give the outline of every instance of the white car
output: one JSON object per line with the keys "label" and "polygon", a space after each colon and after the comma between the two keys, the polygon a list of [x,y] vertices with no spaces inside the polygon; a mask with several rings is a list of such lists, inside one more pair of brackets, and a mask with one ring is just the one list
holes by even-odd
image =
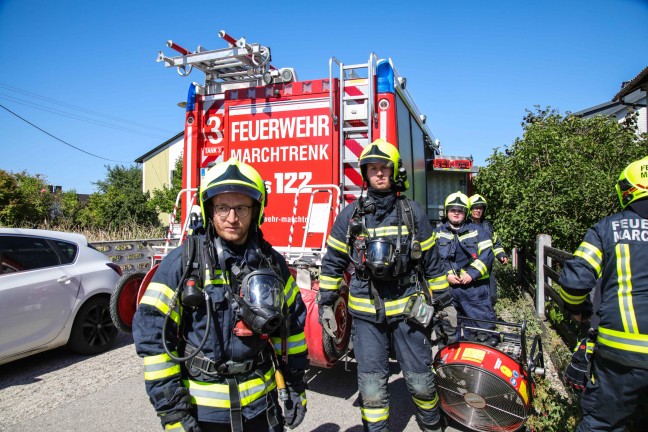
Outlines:
{"label": "white car", "polygon": [[118,333],[111,319],[109,308],[110,297],[121,275],[121,270],[102,253],[91,246],[84,235],[72,233],[30,229],[0,228],[0,365],[40,352],[65,345],[75,352],[86,355],[101,353],[112,347]]}

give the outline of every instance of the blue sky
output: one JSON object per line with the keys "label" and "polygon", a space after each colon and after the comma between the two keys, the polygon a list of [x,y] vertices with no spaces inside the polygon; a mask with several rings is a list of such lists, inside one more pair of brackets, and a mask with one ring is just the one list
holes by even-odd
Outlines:
{"label": "blue sky", "polygon": [[365,62],[372,51],[382,58],[391,57],[401,75],[407,77],[409,90],[448,155],[472,155],[478,165],[484,165],[495,148],[504,148],[522,134],[520,124],[526,110],[538,105],[573,112],[611,100],[621,86],[648,65],[648,0],[545,0],[537,2],[515,0],[411,1],[254,1],[247,2],[116,0],[107,2],[67,0],[0,0],[0,104],[57,138],[82,150],[77,150],[44,133],[0,107],[0,169],[44,175],[50,183],[82,193],[95,192],[94,181],[105,179],[106,165],[127,164],[181,131],[185,114],[176,104],[185,98],[190,81],[204,82],[199,71],[185,78],[155,62],[158,50],[173,54],[164,44],[170,39],[194,51],[199,44],[210,50],[227,46],[218,36],[218,30],[270,47],[274,67],[295,67],[300,80],[328,77],[328,59],[333,56],[348,64]]}

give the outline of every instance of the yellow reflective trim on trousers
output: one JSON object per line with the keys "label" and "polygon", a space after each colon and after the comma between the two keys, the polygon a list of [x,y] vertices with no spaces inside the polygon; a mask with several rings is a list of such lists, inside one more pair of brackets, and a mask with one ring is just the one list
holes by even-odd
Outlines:
{"label": "yellow reflective trim on trousers", "polygon": [[327,240],[327,245],[334,249],[335,249],[346,254],[348,254],[348,248],[346,244],[346,243],[340,241],[329,235],[328,239]]}
{"label": "yellow reflective trim on trousers", "polygon": [[436,291],[445,289],[449,287],[449,284],[445,275],[443,275],[436,278],[429,279],[427,280],[428,288],[432,291]]}
{"label": "yellow reflective trim on trousers", "polygon": [[[180,365],[172,360],[166,353],[153,356],[147,356],[143,358],[144,364],[144,378],[146,381],[157,380],[170,377],[176,375],[180,375],[181,373]],[[173,351],[172,353],[177,356],[177,352]]]}
{"label": "yellow reflective trim on trousers", "polygon": [[291,275],[286,282],[284,288],[284,294],[286,303],[289,308],[293,304],[299,289],[292,275]]}
{"label": "yellow reflective trim on trousers", "polygon": [[588,295],[588,293],[586,293],[582,295],[572,295],[568,293],[563,289],[562,288],[558,291],[560,296],[566,303],[574,305],[578,305],[582,303]]}
{"label": "yellow reflective trim on trousers", "polygon": [[[385,227],[372,228],[368,228],[367,231],[371,238],[381,237],[394,236],[398,235],[398,226],[383,226]],[[401,235],[405,236],[410,234],[406,225],[401,225]]]}
{"label": "yellow reflective trim on trousers", "polygon": [[648,354],[648,335],[623,332],[609,329],[599,326],[599,332],[597,340],[599,343],[621,350],[644,354]]}
{"label": "yellow reflective trim on trousers", "polygon": [[[183,380],[184,385],[188,388],[190,393],[192,402],[197,405],[219,408],[230,408],[229,385],[225,384],[208,383],[190,380]],[[263,379],[257,377],[237,384],[242,406],[246,406],[268,393],[276,387],[276,383],[274,380],[274,367],[271,367],[269,371],[265,373]]]}
{"label": "yellow reflective trim on trousers", "polygon": [[412,396],[412,399],[417,406],[424,410],[430,410],[436,407],[438,403],[439,399],[438,394],[435,394],[435,396],[432,400],[428,401],[421,400],[416,398]]}
{"label": "yellow reflective trim on trousers", "polygon": [[372,300],[367,298],[362,298],[356,297],[350,294],[349,299],[348,307],[358,311],[372,313],[376,313],[376,309]]}
{"label": "yellow reflective trim on trousers", "polygon": [[489,239],[490,240],[485,240],[479,243],[478,244],[478,254],[480,254],[485,250],[489,248],[492,248],[493,244],[491,240]]}
{"label": "yellow reflective trim on trousers", "polygon": [[619,308],[625,332],[632,333],[639,333],[633,302],[632,293],[632,276],[630,264],[630,250],[628,244],[617,244],[615,248],[617,269],[618,285],[618,294]]}
{"label": "yellow reflective trim on trousers", "polygon": [[483,276],[487,274],[488,270],[487,268],[480,260],[476,259],[469,265],[472,267],[478,270],[481,276]]}
{"label": "yellow reflective trim on trousers", "polygon": [[427,239],[422,242],[421,243],[421,247],[423,251],[426,251],[432,247],[433,247],[436,242],[436,237],[434,233],[432,233],[432,235]]}
{"label": "yellow reflective trim on trousers", "polygon": [[[287,339],[287,355],[293,355],[301,353],[307,351],[307,345],[304,331],[290,336]],[[270,339],[274,349],[275,353],[282,355],[282,337],[271,337]]]}
{"label": "yellow reflective trim on trousers", "polygon": [[596,271],[597,277],[601,277],[602,252],[597,248],[591,244],[587,242],[583,241],[578,248],[574,253],[574,257],[579,257],[583,259],[589,263],[594,269]]}
{"label": "yellow reflective trim on trousers", "polygon": [[365,408],[361,407],[361,413],[362,417],[365,421],[373,423],[381,421],[387,420],[389,416],[389,408],[388,406],[384,408]]}
{"label": "yellow reflective trim on trousers", "polygon": [[[148,286],[139,304],[145,304],[154,307],[159,310],[162,314],[166,315],[170,309],[170,305],[174,292],[166,285],[152,281]],[[177,305],[172,311],[170,317],[178,326],[180,321],[179,308]]]}
{"label": "yellow reflective trim on trousers", "polygon": [[320,275],[319,280],[319,288],[327,290],[338,290],[342,283],[342,277],[333,277],[322,275]]}

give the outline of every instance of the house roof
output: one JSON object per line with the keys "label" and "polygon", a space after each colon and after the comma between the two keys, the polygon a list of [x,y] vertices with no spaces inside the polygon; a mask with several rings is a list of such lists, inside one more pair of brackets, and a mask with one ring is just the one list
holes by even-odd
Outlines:
{"label": "house roof", "polygon": [[622,98],[632,92],[639,89],[644,85],[648,83],[648,67],[646,67],[635,77],[631,80],[623,85],[622,89],[615,95],[612,101],[621,101]]}
{"label": "house roof", "polygon": [[159,145],[153,149],[137,158],[133,161],[137,163],[142,163],[151,156],[157,153],[161,150],[168,146],[178,139],[184,135],[184,131],[181,131],[176,135]]}
{"label": "house roof", "polygon": [[597,114],[602,115],[611,115],[618,111],[619,111],[619,107],[623,108],[622,102],[607,102],[572,113],[574,116],[581,117],[587,117],[592,116]]}

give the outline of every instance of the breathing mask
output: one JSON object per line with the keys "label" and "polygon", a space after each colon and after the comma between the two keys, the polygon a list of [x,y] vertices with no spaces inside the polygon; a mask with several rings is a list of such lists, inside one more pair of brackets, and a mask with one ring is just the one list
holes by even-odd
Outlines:
{"label": "breathing mask", "polygon": [[261,334],[269,334],[273,332],[282,324],[283,320],[282,310],[284,305],[284,284],[280,277],[270,268],[266,268],[253,271],[245,275],[240,283],[242,302],[239,309],[239,316],[250,328],[254,333]]}
{"label": "breathing mask", "polygon": [[395,247],[390,241],[384,238],[369,239],[366,244],[365,264],[370,270],[373,276],[378,279],[386,277],[390,275],[389,271],[392,269],[394,262],[394,257]]}

